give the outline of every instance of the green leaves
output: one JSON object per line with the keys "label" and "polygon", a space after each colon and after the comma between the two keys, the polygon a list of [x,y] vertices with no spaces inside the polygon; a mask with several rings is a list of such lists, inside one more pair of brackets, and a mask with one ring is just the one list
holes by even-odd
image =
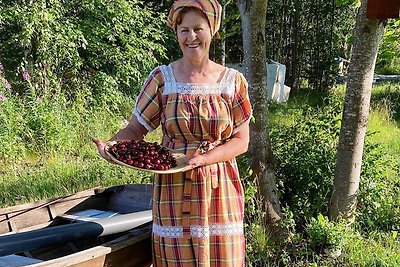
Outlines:
{"label": "green leaves", "polygon": [[400,19],[392,19],[389,20],[384,33],[382,43],[378,52],[376,67],[378,73],[387,74],[396,74],[400,73],[400,28]]}
{"label": "green leaves", "polygon": [[[50,5],[43,1],[35,1],[28,5],[21,3],[12,2],[4,5],[0,8],[0,41],[3,45],[0,54],[0,58],[6,65],[9,73],[14,72],[10,77],[16,76],[24,69],[28,69],[33,75],[32,83],[38,86],[38,90],[41,94],[52,93],[61,90],[73,95],[80,86],[76,87],[77,83],[86,84],[91,74],[100,71],[117,80],[115,89],[131,94],[135,94],[141,86],[144,78],[157,63],[166,56],[163,45],[164,35],[164,15],[157,14],[149,9],[144,7],[136,0],[93,0],[77,1],[53,0]],[[23,91],[30,90],[23,84],[16,80],[17,88]],[[73,86],[69,83],[73,80]]]}
{"label": "green leaves", "polygon": [[341,101],[333,96],[324,100],[329,104],[324,107],[314,107],[305,105],[297,111],[296,118],[293,122],[287,125],[278,124],[271,128],[271,138],[275,155],[278,161],[277,178],[279,180],[278,187],[280,191],[282,204],[289,206],[294,213],[294,217],[297,222],[301,222],[306,217],[312,217],[322,210],[327,210],[331,190],[338,137],[340,126]]}
{"label": "green leaves", "polygon": [[349,6],[353,8],[356,8],[360,6],[361,2],[361,0],[336,0],[336,4],[338,7]]}

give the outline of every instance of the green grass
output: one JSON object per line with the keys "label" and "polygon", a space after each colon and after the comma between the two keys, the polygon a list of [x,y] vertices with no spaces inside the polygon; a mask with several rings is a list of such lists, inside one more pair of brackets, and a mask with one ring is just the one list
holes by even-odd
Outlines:
{"label": "green grass", "polygon": [[[371,99],[371,106],[367,131],[372,134],[367,137],[372,141],[383,145],[389,154],[399,158],[400,160],[400,83],[388,83],[384,84],[374,84]],[[303,106],[318,107],[322,107],[326,105],[327,94],[310,90],[305,90],[291,95],[287,103],[281,104],[270,103],[269,111],[271,128],[275,124],[292,125],[301,114],[299,111]],[[340,84],[334,93],[340,98],[344,98],[345,87]]]}
{"label": "green grass", "polygon": [[383,145],[389,154],[394,156],[400,159],[400,83],[391,83],[393,84],[380,85],[374,86],[371,101],[371,110],[368,125],[368,131],[374,133],[374,134],[369,137],[372,141],[377,142]]}
{"label": "green grass", "polygon": [[[0,136],[0,143],[4,149],[0,154],[0,207],[5,207],[36,200],[60,196],[99,186],[108,186],[129,183],[151,183],[151,177],[148,173],[125,168],[108,163],[99,156],[96,147],[89,137],[95,136],[105,140],[109,138],[119,129],[123,126],[125,120],[129,119],[133,99],[121,99],[121,113],[115,113],[106,107],[88,108],[88,102],[68,104],[62,101],[45,100],[41,106],[25,100],[19,100],[10,97],[6,102],[0,103],[0,109],[7,110],[8,114],[0,115],[0,122],[10,122],[11,131],[8,127],[8,123],[4,123],[6,128],[0,127],[4,134]],[[159,139],[160,135],[159,130],[149,134],[145,139],[153,141]],[[16,125],[11,123],[16,117],[20,117],[20,122]],[[39,120],[31,115],[34,111]],[[17,139],[17,142],[9,142]]]}
{"label": "green grass", "polygon": [[397,232],[387,233],[370,233],[367,237],[352,232],[350,237],[342,252],[343,253],[342,257],[346,259],[346,262],[342,262],[343,266],[377,267],[382,266],[393,267],[400,266],[400,241]]}

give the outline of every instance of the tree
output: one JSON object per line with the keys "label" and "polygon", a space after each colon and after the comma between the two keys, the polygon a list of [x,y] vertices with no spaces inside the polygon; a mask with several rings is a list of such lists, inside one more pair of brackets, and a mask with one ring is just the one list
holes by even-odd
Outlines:
{"label": "tree", "polygon": [[282,217],[280,205],[277,195],[275,171],[276,167],[276,161],[272,152],[269,135],[268,124],[267,94],[266,89],[266,48],[265,29],[267,5],[267,0],[238,0],[237,3],[240,11],[243,31],[243,37],[244,59],[246,67],[246,72],[245,74],[249,84],[249,94],[252,101],[254,122],[255,123],[251,123],[250,144],[249,150],[251,167],[258,180],[260,193],[262,195],[266,212],[266,222],[272,224],[279,221]]}
{"label": "tree", "polygon": [[379,45],[382,38],[386,21],[366,18],[367,0],[362,0],[357,16],[354,37],[354,41],[348,75],[348,80],[342,117],[342,124],[339,139],[339,143],[335,171],[334,186],[331,199],[330,214],[331,219],[336,220],[341,218],[346,219],[350,219],[354,212],[356,206],[358,193],[365,135],[367,127],[372,85],[376,59]]}

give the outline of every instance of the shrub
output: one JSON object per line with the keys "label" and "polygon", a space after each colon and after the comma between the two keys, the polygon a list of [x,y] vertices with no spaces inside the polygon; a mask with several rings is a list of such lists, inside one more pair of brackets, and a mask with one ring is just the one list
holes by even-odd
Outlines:
{"label": "shrub", "polygon": [[304,218],[316,216],[319,212],[326,212],[332,188],[333,174],[339,132],[339,128],[341,109],[341,104],[339,100],[333,97],[328,100],[328,105],[324,107],[317,107],[303,106],[300,115],[296,115],[296,118],[292,124],[288,125],[274,125],[271,131],[271,138],[274,152],[278,161],[277,174],[278,187],[282,204],[284,206],[288,206],[293,213],[296,221],[301,224],[304,223]]}
{"label": "shrub", "polygon": [[[2,46],[0,53],[0,59],[6,69],[5,74],[9,80],[13,82],[13,90],[22,93],[34,89],[36,94],[43,95],[50,93],[54,94],[62,90],[72,96],[84,85],[92,79],[93,74],[100,72],[116,81],[113,89],[132,94],[136,93],[140,87],[143,79],[158,62],[157,58],[165,57],[165,49],[162,45],[164,37],[164,15],[157,14],[148,8],[144,7],[136,0],[117,0],[75,1],[55,0],[50,3],[42,1],[34,1],[27,4],[16,1],[9,1],[0,6],[0,42]],[[35,87],[29,87],[26,82],[21,79],[23,73],[29,73],[31,82]]]}
{"label": "shrub", "polygon": [[346,230],[344,224],[330,222],[327,217],[323,216],[322,214],[318,214],[317,218],[312,217],[306,227],[306,233],[308,237],[308,241],[310,245],[314,252],[321,254],[329,251],[334,253],[341,250],[345,242],[345,234]]}

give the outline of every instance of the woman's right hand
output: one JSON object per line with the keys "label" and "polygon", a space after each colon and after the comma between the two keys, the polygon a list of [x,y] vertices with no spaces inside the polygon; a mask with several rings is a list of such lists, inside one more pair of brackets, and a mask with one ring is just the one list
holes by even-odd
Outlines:
{"label": "woman's right hand", "polygon": [[105,147],[107,143],[103,141],[98,138],[94,137],[92,137],[92,141],[96,144],[98,151],[101,156],[102,157],[106,160],[111,163],[114,163],[111,159],[105,152]]}

